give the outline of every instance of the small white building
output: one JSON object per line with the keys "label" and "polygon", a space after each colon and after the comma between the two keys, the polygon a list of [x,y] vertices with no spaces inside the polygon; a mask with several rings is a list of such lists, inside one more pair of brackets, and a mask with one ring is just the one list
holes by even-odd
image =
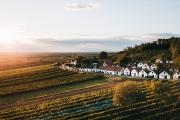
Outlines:
{"label": "small white building", "polygon": [[103,66],[107,66],[107,63],[105,62],[104,61]]}
{"label": "small white building", "polygon": [[117,73],[114,69],[116,68],[112,66],[100,66],[99,68],[102,73],[110,75],[117,75]]}
{"label": "small white building", "polygon": [[155,64],[151,64],[150,66],[150,70],[157,70],[157,66]]}
{"label": "small white building", "polygon": [[148,75],[148,74],[143,68],[139,73],[139,77],[147,77]]}
{"label": "small white building", "polygon": [[142,69],[145,69],[150,70],[150,65],[146,63],[144,63],[142,67]]}
{"label": "small white building", "polygon": [[173,79],[176,80],[180,79],[180,72],[177,72],[173,74]]}
{"label": "small white building", "polygon": [[60,67],[61,69],[66,70],[72,71],[74,67],[74,64],[62,64]]}
{"label": "small white building", "polygon": [[131,71],[131,76],[136,77],[140,76],[139,75],[139,69],[133,68]]}
{"label": "small white building", "polygon": [[126,67],[123,71],[123,75],[126,76],[132,75],[131,74],[131,68]]}
{"label": "small white building", "polygon": [[76,60],[72,60],[70,64],[77,65],[77,61]]}
{"label": "small white building", "polygon": [[155,63],[163,63],[162,59],[158,59],[160,58],[156,59]]}
{"label": "small white building", "polygon": [[148,76],[154,78],[158,78],[158,75],[155,71],[151,70],[148,74]]}
{"label": "small white building", "polygon": [[124,68],[119,66],[116,66],[114,69],[115,72],[117,73],[115,74],[121,76],[123,73]]}
{"label": "small white building", "polygon": [[159,75],[159,79],[171,79],[171,75],[165,71],[161,72]]}
{"label": "small white building", "polygon": [[171,60],[166,60],[166,63],[168,63],[172,64],[174,62]]}
{"label": "small white building", "polygon": [[138,68],[142,68],[144,64],[143,62],[139,62],[137,65]]}

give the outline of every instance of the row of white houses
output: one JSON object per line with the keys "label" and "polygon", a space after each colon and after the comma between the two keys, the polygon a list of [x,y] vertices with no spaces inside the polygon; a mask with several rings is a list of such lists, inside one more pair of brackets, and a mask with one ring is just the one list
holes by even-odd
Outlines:
{"label": "row of white houses", "polygon": [[126,76],[137,77],[148,78],[163,79],[180,79],[180,71],[177,71],[173,73],[169,71],[157,71],[157,67],[156,64],[152,63],[143,62],[139,62],[138,64],[134,66],[132,65],[129,67],[121,67],[117,65],[118,66],[111,66],[105,63],[103,63],[103,66],[97,67],[97,64],[92,64],[92,66],[90,67],[78,67],[80,68],[74,67],[77,65],[73,63],[67,64],[63,64],[61,65],[61,69],[64,69],[72,71],[87,72],[93,72],[106,74],[111,75]]}
{"label": "row of white houses", "polygon": [[79,71],[82,72],[93,72],[106,74],[111,75],[127,76],[136,77],[148,78],[165,79],[172,79],[170,78],[176,79],[180,79],[180,73],[178,72],[176,72],[173,74],[164,70],[159,72],[155,70],[149,70],[140,68],[122,67],[106,66],[101,66],[98,68],[79,68]]}

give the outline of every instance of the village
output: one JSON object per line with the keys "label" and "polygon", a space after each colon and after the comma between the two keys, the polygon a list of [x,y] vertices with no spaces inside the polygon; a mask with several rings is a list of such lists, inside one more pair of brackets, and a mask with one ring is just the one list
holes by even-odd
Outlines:
{"label": "village", "polygon": [[83,72],[92,72],[99,73],[107,75],[118,76],[136,78],[144,78],[168,80],[172,79],[176,80],[180,79],[180,72],[179,68],[171,68],[164,70],[158,70],[158,64],[173,64],[173,61],[167,60],[164,61],[160,59],[158,59],[154,62],[156,63],[146,62],[142,62],[130,64],[124,67],[117,65],[107,64],[109,63],[105,62],[101,65],[99,65],[96,63],[92,63],[92,65],[88,67],[81,67],[77,66],[77,61],[75,60],[68,63],[61,64],[60,67],[61,69],[66,70],[78,72],[82,73]]}

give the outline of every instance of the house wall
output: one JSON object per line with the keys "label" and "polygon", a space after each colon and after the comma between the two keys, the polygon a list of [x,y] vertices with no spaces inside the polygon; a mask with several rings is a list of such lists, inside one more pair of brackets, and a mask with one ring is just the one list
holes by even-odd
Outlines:
{"label": "house wall", "polygon": [[160,73],[159,76],[160,79],[170,79],[172,77],[166,72],[164,71]]}
{"label": "house wall", "polygon": [[123,75],[127,76],[130,75],[130,70],[127,68],[125,68],[123,72]]}
{"label": "house wall", "polygon": [[137,64],[137,67],[142,68],[144,64],[140,62],[140,63]]}
{"label": "house wall", "polygon": [[138,76],[138,73],[134,68],[131,72],[131,76],[136,77]]}
{"label": "house wall", "polygon": [[177,80],[180,79],[180,74],[177,74],[177,73],[173,75],[173,79]]}
{"label": "house wall", "polygon": [[153,78],[157,78],[158,77],[156,73],[152,71],[150,72],[149,72],[148,76],[153,76]]}
{"label": "house wall", "polygon": [[158,67],[154,64],[152,64],[150,68],[152,69],[150,70],[156,70],[157,68]]}
{"label": "house wall", "polygon": [[139,73],[139,77],[147,77],[147,73],[143,70],[142,69]]}
{"label": "house wall", "polygon": [[150,68],[148,64],[144,64],[142,67],[142,69],[146,69],[150,70]]}

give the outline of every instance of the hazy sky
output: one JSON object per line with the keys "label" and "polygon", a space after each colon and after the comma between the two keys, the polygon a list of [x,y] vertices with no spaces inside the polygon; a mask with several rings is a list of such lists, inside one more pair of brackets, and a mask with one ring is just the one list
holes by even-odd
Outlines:
{"label": "hazy sky", "polygon": [[167,33],[180,34],[180,0],[0,0],[0,43],[19,43],[17,42],[26,43],[32,43],[32,39],[46,38],[59,39],[83,38],[98,39],[100,38],[103,39],[108,37],[126,35],[142,34],[153,33]]}

